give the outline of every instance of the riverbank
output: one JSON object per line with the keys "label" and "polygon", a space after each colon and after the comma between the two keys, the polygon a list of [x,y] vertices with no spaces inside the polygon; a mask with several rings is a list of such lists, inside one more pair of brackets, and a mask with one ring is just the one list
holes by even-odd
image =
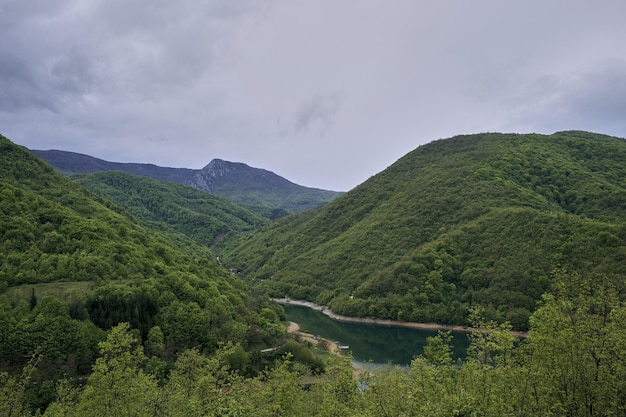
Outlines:
{"label": "riverbank", "polygon": [[[344,352],[336,343],[328,339],[318,337],[310,333],[300,331],[300,325],[295,322],[289,321],[286,329],[288,333],[296,336],[302,340],[308,342],[313,346],[319,347],[320,341],[323,341],[324,345],[323,350],[327,351],[331,354],[338,356],[343,356]],[[352,375],[355,380],[360,380],[366,373],[371,375],[371,366],[367,366],[363,363],[356,363],[355,361],[351,361],[351,365],[353,369]]]}
{"label": "riverbank", "polygon": [[[400,327],[424,330],[464,332],[469,333],[476,331],[477,329],[466,326],[454,325],[448,325],[433,323],[423,323],[402,321],[364,317],[358,317],[346,316],[335,313],[326,306],[319,305],[312,302],[300,300],[295,300],[287,298],[274,298],[273,301],[279,304],[286,304],[306,307],[320,312],[334,320],[346,322],[369,324],[392,327]],[[527,333],[519,331],[513,331],[510,333],[517,337],[526,337]]]}
{"label": "riverbank", "polygon": [[338,345],[334,342],[329,340],[318,337],[310,333],[300,331],[300,324],[290,321],[287,327],[287,332],[298,336],[303,340],[308,342],[314,346],[318,346],[319,342],[323,339],[325,346],[325,350],[331,353],[336,354],[340,354],[340,350]]}

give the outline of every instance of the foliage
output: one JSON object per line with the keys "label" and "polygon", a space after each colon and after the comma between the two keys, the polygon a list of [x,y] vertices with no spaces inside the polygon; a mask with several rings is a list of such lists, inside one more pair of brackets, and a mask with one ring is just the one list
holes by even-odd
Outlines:
{"label": "foliage", "polygon": [[[253,254],[265,259],[252,276],[265,279],[247,296],[243,282],[210,260],[191,255],[159,234],[136,224],[125,212],[59,175],[25,151],[0,137],[1,294],[0,299],[0,416],[200,415],[317,416],[535,416],[558,415],[576,416],[621,415],[626,414],[626,310],[623,265],[624,217],[622,200],[624,147],[617,139],[569,131],[551,136],[507,136],[504,144],[500,135],[470,136],[435,143],[392,166],[393,171],[415,163],[436,172],[445,187],[419,193],[451,200],[466,193],[480,195],[482,201],[469,199],[453,210],[432,202],[412,206],[419,214],[432,209],[431,218],[406,218],[425,227],[412,236],[421,243],[400,251],[372,274],[364,273],[359,264],[339,253],[313,252],[327,260],[341,261],[355,277],[336,274],[311,286],[312,269],[295,271],[286,286],[274,268],[280,258],[289,266],[291,249],[269,245]],[[318,299],[357,314],[442,317],[467,310],[467,321],[475,327],[466,361],[452,361],[446,332],[430,339],[424,355],[416,358],[409,368],[383,368],[354,377],[348,360],[328,356],[324,361],[299,344],[284,339],[283,311],[258,294],[262,287]],[[324,265],[306,249],[307,239],[319,246],[336,239],[355,249],[355,260],[372,265],[384,261],[363,256],[376,246],[367,239],[376,236],[382,244],[403,241],[362,227],[384,214],[394,226],[394,214],[373,200],[366,207],[368,183],[344,198],[362,202],[347,216],[330,216],[327,210],[347,209],[343,201],[269,226],[265,239],[288,225],[295,231],[288,242],[301,248],[301,262]],[[532,188],[536,180],[502,164],[503,155],[516,156],[523,150],[518,166],[540,158],[539,186]],[[46,281],[90,279],[89,284],[59,297]],[[528,337],[515,339],[503,317],[528,318]],[[477,163],[455,182],[437,167],[442,164],[456,173],[470,161]],[[388,198],[402,213],[401,183],[391,183]],[[521,295],[540,301],[536,311],[524,311],[529,299],[514,300]],[[558,185],[562,167],[568,168],[568,177],[576,186]],[[55,255],[68,257],[44,268],[42,258]],[[315,227],[320,218],[335,222],[331,229]],[[498,174],[506,186],[499,193],[492,176]],[[489,177],[481,188],[467,178]],[[407,297],[399,310],[396,296]],[[363,250],[351,239],[361,237]],[[258,236],[245,243],[250,250]],[[381,245],[382,254],[395,253]],[[375,185],[387,175],[372,178]],[[17,287],[27,281],[37,285]]]}
{"label": "foliage", "polygon": [[[199,250],[198,243],[177,245],[176,239],[142,225],[118,206],[93,194],[79,184],[61,175],[24,149],[0,136],[0,371],[5,388],[22,384],[19,373],[25,361],[34,354],[38,355],[38,365],[28,378],[29,383],[21,395],[20,405],[25,411],[43,409],[54,399],[55,384],[62,378],[77,382],[90,374],[105,332],[127,322],[137,343],[144,344],[151,357],[141,361],[145,371],[163,378],[179,352],[196,347],[202,354],[212,354],[223,343],[237,343],[245,353],[281,343],[284,339],[284,329],[261,312],[270,305],[266,296],[253,300],[247,295],[242,281],[218,264],[207,249]],[[233,361],[252,373],[258,370],[259,362]],[[242,209],[234,208],[233,220],[242,213],[255,221],[263,221]],[[68,386],[65,397],[69,403],[78,394]],[[197,200],[198,206],[205,206],[205,201]],[[208,224],[211,217],[206,207]]]}
{"label": "foliage", "polygon": [[185,237],[191,238],[196,244],[206,247],[220,246],[244,233],[259,227],[268,222],[264,218],[227,200],[189,187],[116,171],[108,171],[76,177],[79,182],[100,196],[118,204],[142,222],[145,226],[162,231],[184,242]]}
{"label": "foliage", "polygon": [[474,306],[482,306],[486,320],[508,321],[517,329],[528,329],[528,321],[543,293],[549,289],[551,272],[561,266],[582,273],[600,272],[615,280],[626,273],[626,211],[626,142],[621,139],[583,132],[562,132],[551,135],[477,134],[436,141],[417,148],[377,175],[324,207],[280,220],[244,238],[240,245],[224,254],[225,263],[243,271],[249,280],[273,296],[310,300],[328,306],[338,313],[400,320],[468,324],[468,310]]}
{"label": "foliage", "polygon": [[[594,416],[623,415],[625,411],[626,305],[618,299],[614,285],[602,275],[583,277],[560,270],[555,273],[553,290],[543,298],[542,305],[532,317],[529,336],[521,340],[514,338],[505,326],[484,320],[477,309],[471,314],[477,326],[466,361],[452,362],[449,352],[449,334],[443,333],[429,339],[425,355],[416,357],[409,368],[384,367],[355,376],[347,360],[336,357],[330,358],[324,375],[312,376],[307,368],[297,364],[289,353],[278,360],[275,366],[256,376],[244,377],[228,365],[236,350],[236,345],[227,345],[208,357],[193,349],[181,353],[168,377],[159,385],[144,369],[145,357],[126,324],[111,329],[107,341],[100,344],[101,354],[85,387],[76,391],[69,390],[67,385],[60,385],[58,398],[43,415],[114,415],[115,410],[126,410],[124,415],[213,416],[251,415],[260,416],[444,416]],[[111,383],[114,379],[126,383]]]}

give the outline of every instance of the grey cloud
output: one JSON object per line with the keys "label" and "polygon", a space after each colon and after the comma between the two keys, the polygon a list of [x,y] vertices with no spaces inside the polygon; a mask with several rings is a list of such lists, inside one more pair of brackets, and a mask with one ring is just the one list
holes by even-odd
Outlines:
{"label": "grey cloud", "polygon": [[[154,99],[175,89],[193,85],[208,74],[220,56],[228,55],[228,48],[222,45],[233,32],[227,28],[260,7],[252,0],[234,2],[225,0],[202,2],[183,0],[174,2],[163,0],[144,0],[124,1],[118,0],[85,2],[68,0],[50,2],[12,2],[1,6],[0,21],[7,24],[0,32],[5,41],[4,49],[17,49],[23,65],[29,69],[23,73],[23,84],[29,83],[32,97],[35,91],[50,98],[55,96],[55,89],[62,95],[92,93],[95,86],[99,87],[98,94],[114,97],[115,102],[121,99]],[[3,77],[0,84],[4,91],[12,80]],[[13,91],[10,96],[20,95]]]}
{"label": "grey cloud", "polygon": [[29,65],[17,56],[7,53],[0,53],[0,111],[13,112],[30,108],[36,108],[54,110],[55,106],[53,101],[36,75]]}
{"label": "grey cloud", "polygon": [[622,126],[626,128],[626,61],[612,63],[584,74],[578,79],[571,83],[570,87],[563,97],[564,104],[568,107],[570,113],[593,118],[599,123],[610,123],[621,120]]}
{"label": "grey cloud", "polygon": [[[0,0],[0,132],[23,146],[78,151],[106,159],[200,167],[216,156],[271,169],[302,184],[346,190],[426,141],[461,133],[480,131],[536,131],[547,133],[557,130],[582,129],[626,137],[626,99],[624,46],[626,5],[623,0],[606,0],[601,7],[585,0],[504,2],[455,0],[436,2],[362,0],[357,8],[349,2],[321,0]],[[327,169],[319,170],[322,160]]]}
{"label": "grey cloud", "polygon": [[84,95],[93,91],[97,83],[97,76],[95,72],[96,63],[94,62],[93,58],[88,56],[81,51],[73,50],[66,55],[61,57],[52,67],[50,71],[50,81],[56,88],[65,93],[74,96]]}
{"label": "grey cloud", "polygon": [[533,80],[520,90],[520,94],[510,103],[514,109],[514,121],[516,125],[532,127],[545,132],[567,129],[585,129],[624,137],[626,133],[626,77],[626,61],[617,60],[599,63],[592,68],[568,74],[548,75]]}
{"label": "grey cloud", "polygon": [[339,110],[341,105],[341,99],[338,93],[323,95],[316,95],[301,104],[296,112],[293,125],[294,132],[299,133],[308,132],[314,129],[320,133],[322,133],[334,123],[335,117]]}

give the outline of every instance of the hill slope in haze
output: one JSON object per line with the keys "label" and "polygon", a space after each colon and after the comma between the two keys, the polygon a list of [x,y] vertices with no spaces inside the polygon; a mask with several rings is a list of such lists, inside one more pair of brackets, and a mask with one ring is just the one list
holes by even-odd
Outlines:
{"label": "hill slope in haze", "polygon": [[183,168],[177,168],[161,167],[153,164],[133,163],[120,163],[107,161],[86,155],[72,152],[56,150],[30,150],[36,155],[43,159],[64,175],[83,174],[106,171],[120,171],[176,183],[183,183],[195,174],[196,170]]}
{"label": "hill slope in haze", "polygon": [[412,321],[466,324],[468,306],[481,305],[489,319],[508,320],[517,328],[526,328],[529,315],[536,307],[536,303],[548,288],[555,269],[565,269],[582,274],[604,274],[623,286],[626,269],[626,142],[622,139],[584,132],[561,132],[550,135],[486,134],[460,136],[427,144],[414,150],[385,170],[326,206],[282,220],[248,236],[240,246],[227,254],[227,263],[244,271],[275,296],[309,300],[329,306],[338,313]]}
{"label": "hill slope in haze", "polygon": [[33,150],[34,153],[52,165],[60,172],[67,175],[78,174],[86,174],[105,171],[120,171],[189,186],[228,199],[233,202],[244,206],[272,220],[290,213],[298,213],[327,203],[343,193],[300,186],[289,181],[270,171],[251,167],[245,164],[215,159],[200,170],[162,167],[151,164],[109,162],[78,153],[54,150]]}

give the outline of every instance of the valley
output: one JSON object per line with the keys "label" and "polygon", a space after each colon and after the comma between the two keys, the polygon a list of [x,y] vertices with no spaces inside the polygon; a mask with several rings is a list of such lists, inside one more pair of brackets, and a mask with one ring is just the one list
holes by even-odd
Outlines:
{"label": "valley", "polygon": [[[213,161],[210,172],[243,174],[224,182],[234,194],[222,197],[173,180],[188,171],[168,171],[169,179],[122,171],[88,157],[74,157],[70,172],[55,168],[31,152],[0,136],[0,416],[205,415],[375,416],[380,415],[516,415],[621,415],[626,409],[622,399],[626,397],[626,141],[590,132],[570,131],[549,135],[496,133],[456,136],[422,145],[347,193],[301,194],[299,187],[288,197],[258,191],[286,181],[263,172],[269,183],[258,185],[258,172],[243,164]],[[288,308],[279,302],[313,307],[348,325],[373,323],[431,330],[416,342],[400,331],[391,346],[407,346],[401,367],[381,366],[373,373],[352,374],[351,357],[330,355],[287,333]],[[349,339],[344,331],[341,344],[367,346],[390,335],[365,336],[365,340]],[[451,332],[460,330],[467,344],[457,345]],[[320,332],[336,325],[321,316]],[[258,195],[239,204],[232,195]],[[245,183],[257,184],[244,192]]]}

